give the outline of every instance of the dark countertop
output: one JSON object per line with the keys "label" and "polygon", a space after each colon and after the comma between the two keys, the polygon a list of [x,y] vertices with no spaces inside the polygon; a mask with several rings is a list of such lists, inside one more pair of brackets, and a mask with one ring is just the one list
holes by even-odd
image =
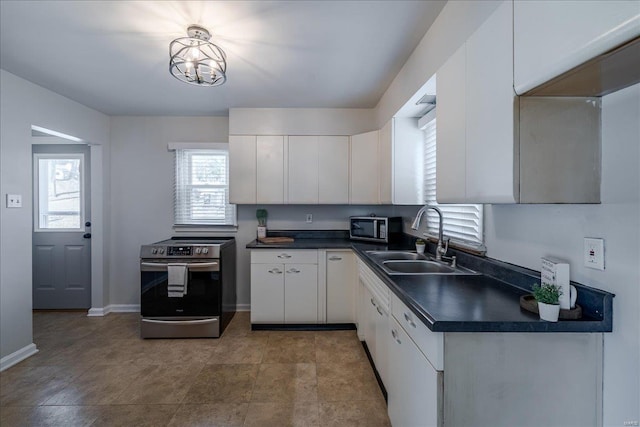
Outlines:
{"label": "dark countertop", "polygon": [[[449,332],[610,332],[612,328],[612,302],[613,294],[572,282],[578,289],[578,302],[583,308],[583,318],[579,320],[561,320],[557,322],[548,322],[540,320],[537,314],[520,309],[519,296],[530,293],[530,287],[539,280],[539,272],[493,260],[450,250],[458,259],[460,265],[479,271],[482,275],[466,276],[462,275],[388,276],[365,252],[371,250],[384,250],[413,249],[411,238],[394,245],[384,245],[352,241],[342,235],[318,235],[316,239],[297,235],[294,242],[281,244],[264,244],[254,241],[246,246],[250,249],[353,249],[361,260],[368,265],[401,301],[432,331]],[[426,250],[433,253],[433,246]]]}

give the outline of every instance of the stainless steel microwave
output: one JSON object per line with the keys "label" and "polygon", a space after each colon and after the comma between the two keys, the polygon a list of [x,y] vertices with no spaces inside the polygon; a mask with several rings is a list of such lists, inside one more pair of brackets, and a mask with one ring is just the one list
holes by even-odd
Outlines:
{"label": "stainless steel microwave", "polygon": [[385,217],[369,216],[367,217],[350,217],[350,238],[356,240],[360,240],[384,243],[388,243],[397,239],[402,234],[402,217]]}

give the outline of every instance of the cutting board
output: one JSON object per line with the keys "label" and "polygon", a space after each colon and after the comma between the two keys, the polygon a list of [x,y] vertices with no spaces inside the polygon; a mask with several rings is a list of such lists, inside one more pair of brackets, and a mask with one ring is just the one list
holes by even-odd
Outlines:
{"label": "cutting board", "polygon": [[281,243],[290,243],[294,242],[294,239],[290,237],[267,237],[263,238],[259,238],[258,240],[262,243],[268,244]]}

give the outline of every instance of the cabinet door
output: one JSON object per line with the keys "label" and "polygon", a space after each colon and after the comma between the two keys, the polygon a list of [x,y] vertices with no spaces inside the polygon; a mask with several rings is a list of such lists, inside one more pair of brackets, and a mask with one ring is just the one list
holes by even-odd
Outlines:
{"label": "cabinet door", "polygon": [[229,135],[229,183],[230,189],[229,202],[235,204],[256,204],[256,137],[247,135]]}
{"label": "cabinet door", "polygon": [[437,372],[414,344],[406,333],[394,318],[390,317],[388,333],[387,337],[389,344],[388,382],[386,386],[388,394],[388,412],[391,423],[395,426],[408,426],[437,427],[441,418],[442,380]]}
{"label": "cabinet door", "polygon": [[640,35],[640,7],[637,1],[613,1],[609,0],[575,1],[567,1],[527,0],[514,2],[514,47],[515,59],[514,80],[516,93],[521,94],[575,67],[588,60]]}
{"label": "cabinet door", "polygon": [[[513,63],[512,2],[504,2],[467,41],[466,48],[466,201],[472,203],[518,203],[518,153],[515,149],[517,138],[514,127],[517,104],[512,85],[513,73]],[[449,171],[440,169],[442,165],[438,162],[437,171],[449,176]]]}
{"label": "cabinet door", "polygon": [[386,385],[388,381],[388,360],[389,342],[387,338],[389,331],[389,313],[382,308],[380,304],[377,304],[374,321],[375,335],[375,350],[376,358],[375,365],[378,372],[383,383]]}
{"label": "cabinet door", "polygon": [[318,181],[319,175],[318,140],[318,136],[288,136],[288,198],[287,203],[292,204],[318,204]]}
{"label": "cabinet door", "polygon": [[378,169],[379,165],[378,156],[378,131],[372,131],[363,134],[353,135],[351,138],[351,154],[350,158],[351,166],[350,189],[350,204],[378,204]]}
{"label": "cabinet door", "polygon": [[284,138],[281,136],[257,136],[257,153],[256,157],[257,167],[257,190],[256,203],[279,204],[284,203]]}
{"label": "cabinet door", "polygon": [[355,296],[356,292],[355,263],[355,255],[350,251],[327,251],[326,256],[326,266],[327,296],[326,315],[327,323],[353,323],[356,321],[355,316]]}
{"label": "cabinet door", "polygon": [[466,62],[466,46],[463,45],[444,63],[437,73],[437,112],[436,143],[436,198],[439,203],[462,203],[466,201],[466,114],[465,110],[466,96],[465,90]]}
{"label": "cabinet door", "polygon": [[284,281],[285,277],[283,264],[251,264],[251,323],[284,323],[284,306],[285,302]]}
{"label": "cabinet door", "polygon": [[393,196],[392,191],[394,176],[393,177],[394,169],[393,165],[394,159],[393,150],[394,142],[393,140],[394,122],[392,118],[379,131],[378,159],[379,163],[378,169],[379,173],[379,191],[378,200],[380,204],[392,204],[393,200]]}
{"label": "cabinet door", "polygon": [[376,340],[377,336],[375,327],[378,314],[376,310],[377,306],[376,301],[371,292],[370,292],[365,285],[364,299],[364,309],[365,313],[364,317],[365,327],[364,332],[366,345],[373,360],[375,365],[378,363],[376,349],[377,349]]}
{"label": "cabinet door", "polygon": [[397,117],[393,119],[393,192],[393,205],[416,205],[424,203],[424,146],[425,142],[423,130],[418,129],[417,118]]}
{"label": "cabinet door", "polygon": [[318,141],[318,203],[323,204],[349,204],[349,137],[345,136],[319,136]]}
{"label": "cabinet door", "polygon": [[284,323],[317,323],[318,318],[317,311],[317,290],[318,274],[317,264],[285,264],[285,271],[284,312]]}

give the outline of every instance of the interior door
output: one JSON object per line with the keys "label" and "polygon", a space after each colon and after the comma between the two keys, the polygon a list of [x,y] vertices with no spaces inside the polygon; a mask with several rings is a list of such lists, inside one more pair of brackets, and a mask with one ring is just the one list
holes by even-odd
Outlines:
{"label": "interior door", "polygon": [[90,153],[88,145],[33,145],[33,193],[34,197],[33,210],[33,262],[32,267],[33,309],[89,309],[91,302],[90,188]]}

